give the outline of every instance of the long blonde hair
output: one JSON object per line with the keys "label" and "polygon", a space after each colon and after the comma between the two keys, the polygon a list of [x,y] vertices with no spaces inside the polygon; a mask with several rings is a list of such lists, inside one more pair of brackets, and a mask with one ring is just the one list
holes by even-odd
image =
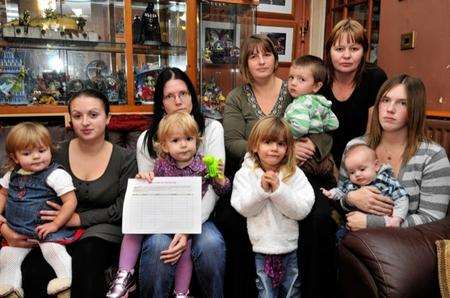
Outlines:
{"label": "long blonde hair", "polygon": [[286,181],[295,174],[296,168],[296,161],[294,153],[294,140],[289,126],[283,119],[273,116],[265,116],[258,121],[251,130],[248,141],[248,151],[250,155],[255,161],[257,167],[262,168],[261,162],[257,153],[255,152],[262,142],[271,141],[277,142],[282,141],[286,142],[287,148],[285,157],[281,162],[280,171],[283,176],[282,180]]}
{"label": "long blonde hair", "polygon": [[199,132],[198,124],[192,116],[186,112],[176,112],[164,116],[161,120],[158,126],[157,134],[157,141],[155,145],[156,150],[159,157],[167,157],[166,153],[162,149],[162,145],[166,142],[168,137],[174,129],[178,128],[182,129],[183,133],[186,135],[195,137],[196,139],[197,149],[201,141],[201,138]]}
{"label": "long blonde hair", "polygon": [[51,137],[50,133],[46,127],[41,124],[33,122],[23,122],[16,125],[11,129],[6,138],[5,143],[5,147],[6,153],[8,158],[4,166],[4,170],[8,171],[14,169],[17,165],[13,158],[16,152],[22,150],[30,148],[36,148],[42,146],[49,147],[52,153],[54,152],[54,148]]}
{"label": "long blonde hair", "polygon": [[425,86],[420,79],[404,74],[402,74],[389,79],[380,87],[374,106],[372,118],[367,137],[367,142],[371,148],[376,148],[381,141],[383,130],[379,121],[379,106],[381,101],[386,94],[388,92],[397,85],[402,85],[405,87],[407,99],[407,142],[403,156],[403,164],[407,162],[416,152],[419,147],[421,142],[428,141],[424,127],[425,119],[426,97],[426,91]]}

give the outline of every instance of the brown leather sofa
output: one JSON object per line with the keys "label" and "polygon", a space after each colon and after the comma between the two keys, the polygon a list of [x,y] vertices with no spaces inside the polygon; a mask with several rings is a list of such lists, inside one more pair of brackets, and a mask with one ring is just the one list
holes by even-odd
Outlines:
{"label": "brown leather sofa", "polygon": [[390,228],[368,229],[350,233],[343,240],[339,248],[339,289],[342,297],[363,297],[367,298],[376,297],[418,297],[423,298],[440,297],[438,277],[436,249],[435,240],[450,239],[450,218],[448,214],[445,219],[431,223],[409,228]]}

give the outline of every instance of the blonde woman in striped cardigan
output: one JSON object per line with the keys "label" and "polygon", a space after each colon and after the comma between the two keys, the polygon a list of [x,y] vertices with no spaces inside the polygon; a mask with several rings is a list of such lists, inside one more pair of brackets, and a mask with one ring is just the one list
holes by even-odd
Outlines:
{"label": "blonde woman in striped cardigan", "polygon": [[[424,128],[426,97],[425,86],[420,79],[403,74],[387,80],[381,87],[375,103],[370,127],[366,136],[354,139],[348,143],[347,148],[358,143],[366,143],[375,150],[380,163],[387,163],[392,166],[394,174],[409,194],[409,211],[402,227],[414,226],[445,218],[450,198],[450,166],[445,149],[428,139],[425,135]],[[391,214],[393,206],[392,200],[379,194],[379,191],[372,187],[363,187],[358,190],[350,192],[341,202],[342,207],[348,211],[347,218],[347,224],[350,230],[357,230],[372,226],[380,226],[384,221],[383,216]],[[343,183],[348,177],[342,162],[340,173],[339,184]]]}

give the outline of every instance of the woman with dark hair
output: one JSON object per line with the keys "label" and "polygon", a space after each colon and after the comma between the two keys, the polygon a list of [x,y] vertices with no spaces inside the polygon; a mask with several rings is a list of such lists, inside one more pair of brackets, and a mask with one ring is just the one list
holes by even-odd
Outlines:
{"label": "woman with dark hair", "polygon": [[[148,130],[142,133],[137,142],[137,160],[139,173],[147,174],[153,170],[156,157],[154,144],[159,123],[165,114],[169,114],[179,111],[189,112],[198,124],[202,140],[197,151],[201,154],[211,154],[225,161],[225,153],[223,131],[222,125],[217,121],[203,117],[193,84],[185,73],[177,68],[165,68],[158,77],[155,85],[154,106],[154,120]],[[204,297],[223,297],[223,281],[225,266],[225,244],[221,234],[209,218],[218,198],[213,191],[212,195],[206,196],[202,199],[202,234],[192,235],[192,254],[195,272]],[[174,265],[178,260],[186,246],[187,235],[177,234],[173,238],[163,234],[145,236],[142,245],[139,279],[141,297],[168,297],[172,287],[175,269]]]}
{"label": "woman with dark hair", "polygon": [[[62,165],[71,175],[74,183],[78,203],[76,212],[65,226],[72,228],[80,227],[86,229],[80,240],[67,246],[67,250],[72,257],[72,266],[73,278],[70,293],[61,293],[60,297],[83,297],[104,297],[106,292],[105,270],[117,262],[119,248],[122,236],[121,229],[122,207],[128,179],[134,178],[137,172],[137,167],[135,157],[124,149],[111,143],[105,139],[106,127],[110,120],[109,107],[109,102],[106,96],[97,90],[83,90],[74,94],[69,101],[68,108],[71,123],[75,136],[72,140],[63,143],[56,151],[54,157],[55,161]],[[25,296],[36,297],[47,297],[46,285],[55,275],[52,269],[43,258],[39,250],[33,250],[27,257],[22,265],[23,277],[23,284]],[[1,225],[1,232],[9,245],[21,247],[29,246],[26,237],[13,232],[7,225]],[[48,205],[52,207],[54,211],[41,211],[42,220],[52,221],[58,214],[61,206],[49,201]]]}
{"label": "woman with dark hair", "polygon": [[333,29],[326,43],[325,50],[325,63],[329,70],[331,80],[319,92],[332,102],[332,110],[336,115],[339,121],[339,128],[331,133],[333,140],[332,154],[337,165],[339,167],[344,149],[349,140],[350,140],[365,133],[371,109],[374,104],[377,93],[380,87],[387,78],[385,72],[380,68],[374,65],[367,63],[365,59],[369,46],[368,40],[363,26],[355,20],[349,19],[344,19],[337,23]]}

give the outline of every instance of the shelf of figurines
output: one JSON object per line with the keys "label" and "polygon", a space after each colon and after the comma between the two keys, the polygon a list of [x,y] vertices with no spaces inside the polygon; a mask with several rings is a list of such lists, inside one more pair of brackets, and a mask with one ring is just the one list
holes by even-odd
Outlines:
{"label": "shelf of figurines", "polygon": [[67,42],[71,43],[75,42],[94,45],[102,40],[100,36],[97,32],[89,30],[84,30],[88,20],[81,16],[67,15],[63,15],[52,9],[46,9],[42,16],[33,15],[30,11],[26,10],[17,18],[0,25],[0,37],[13,43],[28,43],[32,44],[39,43],[50,43],[63,44]]}

